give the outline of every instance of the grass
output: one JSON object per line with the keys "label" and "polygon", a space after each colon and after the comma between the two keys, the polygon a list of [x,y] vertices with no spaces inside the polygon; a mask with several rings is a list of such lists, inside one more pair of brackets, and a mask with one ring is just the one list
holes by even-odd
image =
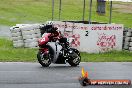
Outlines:
{"label": "grass", "polygon": [[7,40],[7,39],[0,38],[0,61],[3,62],[10,62],[14,61],[18,62],[16,61],[25,62],[36,61],[36,59],[37,49],[33,49],[19,48],[13,48],[13,45],[11,40]]}
{"label": "grass", "polygon": [[124,51],[111,51],[109,52],[97,54],[91,54],[85,53],[81,53],[82,59],[82,61],[87,62],[132,62],[132,52]]}
{"label": "grass", "polygon": [[[11,26],[20,23],[43,23],[48,20],[51,20],[52,13],[51,6],[52,0],[1,0],[0,5],[0,24],[4,25],[8,25]],[[63,0],[62,3],[62,11],[61,20],[82,20],[82,12],[83,0]],[[128,13],[118,12],[114,9],[118,9],[117,8],[113,8],[112,22],[115,23],[123,24],[127,27],[132,27],[132,13]],[[107,5],[106,11],[106,15],[102,16],[97,15],[96,12],[96,0],[93,0],[92,15],[92,19],[93,21],[104,22],[109,22],[109,3],[105,4]],[[55,17],[54,15],[55,20],[58,20],[58,12],[59,0],[55,0]],[[85,20],[88,20],[89,8],[89,0],[86,0],[86,11]],[[125,3],[120,3],[114,2],[117,4],[123,4]],[[130,4],[132,7],[132,3],[128,3],[125,5]]]}
{"label": "grass", "polygon": [[[20,48],[13,48],[13,45],[11,40],[7,40],[7,39],[0,38],[0,62],[35,62],[37,61],[36,56],[38,50],[36,49]],[[111,52],[96,54],[90,54],[82,52],[81,54],[82,60],[82,62],[132,62],[132,52],[124,51],[111,51]]]}

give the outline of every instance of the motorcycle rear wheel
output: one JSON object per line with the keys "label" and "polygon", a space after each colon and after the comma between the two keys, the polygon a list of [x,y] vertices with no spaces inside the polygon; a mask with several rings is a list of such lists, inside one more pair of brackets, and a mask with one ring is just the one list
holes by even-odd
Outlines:
{"label": "motorcycle rear wheel", "polygon": [[38,62],[44,67],[48,67],[51,63],[51,61],[50,54],[44,54],[43,52],[39,51],[37,55]]}

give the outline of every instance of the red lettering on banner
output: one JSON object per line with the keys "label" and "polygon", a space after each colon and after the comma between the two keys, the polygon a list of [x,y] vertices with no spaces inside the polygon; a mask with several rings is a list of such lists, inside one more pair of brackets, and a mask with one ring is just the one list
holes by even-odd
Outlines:
{"label": "red lettering on banner", "polygon": [[70,28],[84,30],[122,30],[123,29],[122,26],[114,25],[115,26],[109,25],[95,25],[91,26],[89,25],[87,26],[82,24],[81,26],[76,24],[53,24],[57,27],[65,29],[63,28]]}
{"label": "red lettering on banner", "polygon": [[97,47],[98,45],[100,49],[104,51],[107,51],[115,47],[116,45],[116,36],[114,35],[107,35],[103,33],[101,35],[100,33],[98,39],[97,43]]}
{"label": "red lettering on banner", "polygon": [[94,26],[90,29],[93,30],[121,30],[122,28],[123,27],[115,26],[102,26],[96,25],[98,26]]}
{"label": "red lettering on banner", "polygon": [[75,34],[71,36],[67,33],[64,33],[64,36],[68,38],[70,37],[74,38],[74,40],[71,45],[72,47],[76,47],[76,48],[80,46],[80,35],[79,34]]}

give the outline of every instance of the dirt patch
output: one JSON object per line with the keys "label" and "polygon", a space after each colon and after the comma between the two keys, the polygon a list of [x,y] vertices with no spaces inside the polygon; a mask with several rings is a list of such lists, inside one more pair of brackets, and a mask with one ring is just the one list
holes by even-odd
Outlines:
{"label": "dirt patch", "polygon": [[132,3],[128,4],[113,4],[114,11],[120,12],[123,13],[132,13]]}

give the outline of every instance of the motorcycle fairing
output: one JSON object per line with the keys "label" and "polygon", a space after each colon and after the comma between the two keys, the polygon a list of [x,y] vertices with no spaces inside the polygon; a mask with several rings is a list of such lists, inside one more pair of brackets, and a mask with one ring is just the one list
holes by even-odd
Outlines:
{"label": "motorcycle fairing", "polygon": [[52,62],[55,63],[56,63],[57,60],[59,56],[60,51],[61,53],[62,47],[62,46],[55,42],[48,42],[47,45],[48,45],[52,48],[53,52],[54,56],[53,54]]}

